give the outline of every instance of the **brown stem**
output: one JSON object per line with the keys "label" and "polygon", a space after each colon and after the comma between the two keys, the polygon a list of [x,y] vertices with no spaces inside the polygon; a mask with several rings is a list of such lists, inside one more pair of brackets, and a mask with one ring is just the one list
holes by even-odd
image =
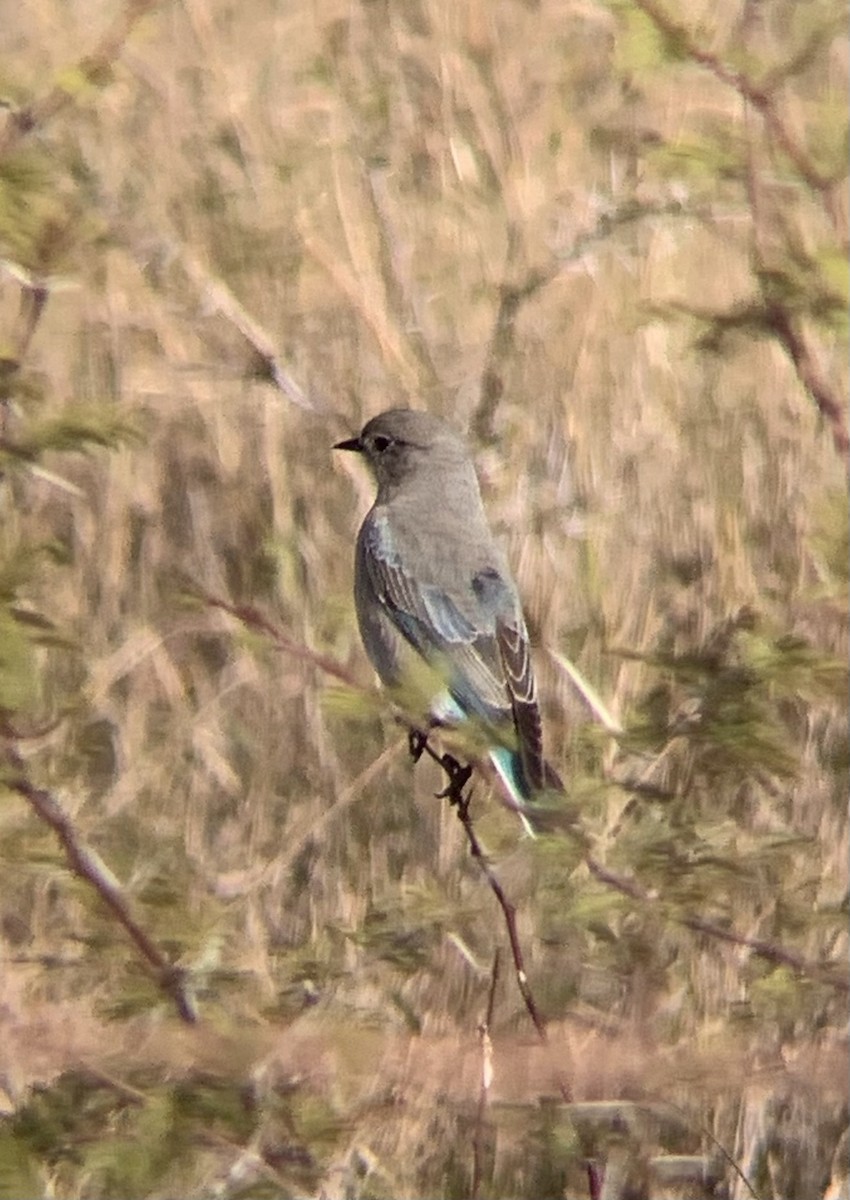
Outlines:
{"label": "brown stem", "polygon": [[786,308],[775,303],[769,307],[768,318],[770,327],[793,363],[799,380],[814,402],[820,414],[830,428],[835,449],[846,460],[850,454],[850,438],[847,426],[846,407],[842,399],[834,393],[819,369],[812,349],[805,335]]}
{"label": "brown stem", "polygon": [[485,1127],[485,1119],[492,1080],[492,1042],[491,1038],[496,992],[500,971],[500,952],[498,947],[495,952],[491,972],[485,1020],[478,1026],[482,1050],[482,1075],[473,1141],[473,1164],[470,1200],[478,1200],[482,1176],[483,1142]]}
{"label": "brown stem", "polygon": [[97,87],[108,77],[109,71],[133,29],[143,17],[157,6],[160,0],[128,0],[125,5],[90,54],[83,56],[71,69],[61,72],[61,82],[56,82],[44,96],[19,109],[10,111],[0,131],[0,157],[13,151],[26,137],[42,128],[47,122],[64,109],[72,105],[83,90],[80,86],[81,81]]}
{"label": "brown stem", "polygon": [[[850,983],[843,974],[839,974],[827,964],[819,964],[780,945],[760,939],[751,938],[694,914],[685,913],[680,915],[673,914],[671,919],[694,932],[702,933],[723,941],[749,949],[757,956],[774,963],[790,967],[801,974],[818,979],[840,991],[850,991]],[[632,879],[619,875],[605,867],[588,854],[584,860],[591,874],[606,885],[635,900],[646,903],[659,903],[661,898]]]}
{"label": "brown stem", "polygon": [[79,832],[54,796],[46,790],[35,786],[23,773],[23,763],[15,751],[6,752],[15,773],[5,785],[25,798],[41,820],[51,827],[63,848],[70,869],[93,887],[104,903],[124,928],[154,972],[159,986],[174,1002],[181,1019],[190,1025],[198,1021],[196,1004],[189,987],[185,971],[170,961],[149,936],[134,917],[127,897],[120,885],[93,849],[85,844]]}
{"label": "brown stem", "polygon": [[750,209],[752,265],[765,301],[767,325],[792,362],[799,380],[832,432],[833,443],[838,454],[846,460],[850,454],[850,444],[844,400],[834,392],[819,368],[814,351],[797,317],[780,301],[768,294],[770,260],[766,232],[764,189],[756,161],[756,145],[752,133],[750,116],[753,105],[745,98],[745,123],[747,142],[747,168],[745,177],[747,200]]}
{"label": "brown stem", "polygon": [[515,274],[521,248],[518,228],[512,224],[507,230],[507,252],[503,271],[508,278],[497,287],[498,301],[485,351],[479,389],[479,397],[471,422],[472,431],[479,440],[486,443],[494,439],[493,421],[504,390],[504,372],[514,353],[516,337],[516,321],[522,306],[557,279],[568,266],[576,263],[594,247],[611,239],[621,230],[629,227],[644,219],[663,216],[702,219],[702,214],[679,203],[641,204],[630,201],[613,212],[605,214],[590,228],[577,235],[569,249],[553,257],[544,265],[531,268],[516,283],[509,280]]}
{"label": "brown stem", "polygon": [[686,26],[678,22],[655,0],[634,0],[635,5],[645,14],[678,52],[706,69],[720,81],[731,87],[757,110],[764,121],[767,132],[808,186],[821,195],[828,215],[836,228],[839,217],[835,196],[837,181],[818,169],[806,150],[794,137],[778,113],[775,101],[776,81],[766,86],[754,83],[746,74],[731,67],[718,56],[700,46]]}
{"label": "brown stem", "polygon": [[[754,954],[768,961],[788,966],[806,976],[818,979],[841,991],[850,991],[850,984],[836,964],[818,963],[775,943],[748,937],[697,915],[684,913],[670,918],[684,927],[751,950]],[[262,632],[282,650],[305,662],[313,664],[327,674],[360,691],[366,692],[350,672],[335,660],[294,642],[257,610],[249,606],[234,605],[209,595],[202,595],[208,606],[228,613],[245,624]],[[464,801],[466,813],[459,804],[458,810],[472,853],[487,878],[505,916],[511,946],[520,952],[514,956],[514,964],[523,999],[528,985],[516,931],[515,913],[489,863],[478,839],[468,813],[468,801]],[[582,844],[586,866],[595,878],[640,903],[661,903],[664,899],[636,881],[612,871],[590,855]],[[467,769],[448,755],[440,755],[429,745],[427,737],[401,716],[398,721],[415,735],[420,753],[425,752],[447,772],[450,781],[445,796],[456,803],[454,789],[463,775],[463,785],[469,780]],[[531,999],[536,1017],[529,1011],[536,1028],[542,1027],[545,1041],[545,1026]],[[578,831],[569,836],[579,837]]]}
{"label": "brown stem", "polygon": [[[541,1042],[546,1043],[548,1039],[545,1021],[541,1015],[528,980],[522,948],[516,925],[516,909],[505,892],[479,840],[469,812],[469,794],[457,803],[457,813],[467,838],[472,856],[478,864],[502,911],[511,951],[517,984],[527,1011]],[[570,1097],[565,1093],[564,1097],[567,1101]]]}
{"label": "brown stem", "polygon": [[[516,981],[526,1009],[541,1042],[548,1045],[546,1024],[539,1010],[526,973],[523,953],[516,922],[516,909],[504,890],[478,838],[469,810],[471,793],[464,791],[471,775],[471,768],[463,765],[451,755],[438,753],[430,744],[426,735],[411,726],[411,748],[415,758],[425,753],[445,771],[448,777],[448,786],[439,794],[453,805],[466,835],[472,857],[476,860],[502,911],[511,951]],[[569,1086],[558,1071],[556,1075],[558,1087],[565,1102],[569,1102],[571,1098]]]}

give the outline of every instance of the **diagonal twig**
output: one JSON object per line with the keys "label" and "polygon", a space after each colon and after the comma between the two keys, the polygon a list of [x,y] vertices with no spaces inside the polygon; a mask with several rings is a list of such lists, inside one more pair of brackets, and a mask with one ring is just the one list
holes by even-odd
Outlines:
{"label": "diagonal twig", "polygon": [[[516,981],[526,1009],[541,1042],[548,1045],[548,1036],[545,1021],[539,1010],[526,972],[523,952],[517,928],[515,907],[502,886],[478,837],[469,809],[471,793],[465,790],[472,774],[472,768],[446,753],[441,754],[432,747],[426,735],[415,728],[411,728],[410,739],[411,753],[416,761],[424,752],[446,772],[448,783],[440,798],[446,798],[455,809],[467,839],[471,854],[481,870],[502,911],[512,956]],[[569,1086],[558,1071],[557,1084],[564,1100],[569,1103],[571,1097]]]}
{"label": "diagonal twig", "polygon": [[0,128],[0,158],[16,149],[25,138],[40,129],[57,114],[76,103],[84,90],[81,84],[98,87],[107,79],[112,65],[119,55],[132,31],[142,18],[157,7],[162,0],[127,0],[121,11],[89,54],[80,58],[72,68],[64,70],[53,85],[45,94],[28,105],[9,111],[4,124]]}
{"label": "diagonal twig", "polygon": [[496,948],[490,978],[485,1018],[479,1026],[479,1034],[482,1052],[482,1071],[473,1142],[473,1162],[470,1200],[478,1200],[483,1172],[483,1142],[485,1127],[485,1119],[493,1077],[493,1052],[491,1034],[495,1004],[495,999],[500,971],[500,950]]}
{"label": "diagonal twig", "polygon": [[54,831],[64,851],[70,869],[92,887],[125,930],[153,971],[159,988],[173,1000],[181,1019],[188,1024],[197,1023],[198,1013],[185,970],[171,961],[149,936],[136,919],[125,891],[94,849],[86,844],[75,825],[52,793],[33,784],[26,775],[22,759],[14,750],[7,749],[7,760],[13,771],[4,781],[6,786],[26,799],[39,818]]}
{"label": "diagonal twig", "polygon": [[635,4],[649,19],[670,45],[675,46],[678,53],[706,69],[720,81],[732,88],[758,111],[764,121],[769,133],[807,185],[824,197],[829,214],[834,221],[836,214],[832,193],[838,188],[839,180],[822,172],[812,160],[804,146],[798,142],[776,110],[775,95],[778,79],[759,86],[745,73],[734,68],[717,55],[699,45],[687,26],[677,21],[655,0],[634,0]]}
{"label": "diagonal twig", "polygon": [[[430,746],[426,735],[403,716],[396,714],[397,720],[407,729],[418,754],[426,753],[448,773],[449,783],[444,795],[455,804],[471,850],[496,896],[505,917],[512,948],[520,951],[514,959],[518,982],[525,1001],[528,984],[516,930],[515,913],[480,843],[468,812],[468,798],[459,803],[456,793],[462,798],[464,787],[471,776],[471,768],[462,765],[450,755],[440,754]],[[779,944],[747,936],[696,914],[674,912],[669,919],[691,930],[746,949],[767,961],[790,967],[804,976],[818,979],[839,991],[850,992],[850,983],[837,963],[814,961]],[[279,649],[335,678],[365,695],[369,692],[350,671],[330,656],[322,654],[294,641],[258,610],[250,606],[236,605],[200,591],[196,594],[211,608],[225,612],[267,636]],[[590,853],[586,839],[577,827],[566,827],[566,834],[580,842],[583,860],[591,874],[602,883],[642,904],[663,904],[663,897],[634,879],[611,870]],[[537,1019],[529,1012],[536,1027],[544,1024],[534,1005]]]}

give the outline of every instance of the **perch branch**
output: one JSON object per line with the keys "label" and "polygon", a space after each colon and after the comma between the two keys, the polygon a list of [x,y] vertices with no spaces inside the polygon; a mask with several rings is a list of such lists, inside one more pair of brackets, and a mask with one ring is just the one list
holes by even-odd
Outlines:
{"label": "perch branch", "polygon": [[[456,811],[467,839],[471,854],[481,870],[502,911],[511,951],[516,981],[526,1009],[541,1042],[548,1044],[546,1025],[538,1007],[529,982],[516,922],[516,909],[501,884],[478,837],[469,809],[471,793],[464,790],[472,775],[472,767],[461,763],[449,753],[441,754],[432,747],[426,735],[412,727],[410,733],[411,754],[416,761],[424,752],[445,771],[448,779],[447,787],[438,796],[446,798]],[[569,1103],[571,1096],[568,1084],[558,1073],[557,1080],[564,1101]]]}
{"label": "perch branch", "polygon": [[[670,919],[691,930],[750,950],[757,956],[774,963],[787,966],[806,976],[818,979],[839,991],[850,992],[850,983],[837,963],[817,962],[775,943],[749,937],[695,914],[686,913],[678,915],[674,913]],[[519,945],[516,933],[515,913],[489,863],[469,816],[467,798],[459,805],[453,792],[462,776],[464,785],[470,778],[471,768],[463,766],[449,755],[441,755],[431,747],[426,736],[402,716],[396,719],[408,730],[412,753],[426,753],[448,773],[449,782],[444,795],[455,804],[473,855],[487,878],[505,916],[512,948]],[[225,612],[267,636],[279,649],[365,694],[367,690],[355,678],[352,673],[332,658],[303,646],[284,634],[267,618],[250,606],[238,605],[198,592],[199,597],[211,608]],[[587,852],[586,846],[582,844],[583,858],[590,873],[602,883],[640,903],[662,904],[663,898],[637,881],[612,871]],[[514,961],[521,992],[528,986],[521,952]],[[541,1020],[538,1012],[536,1021],[529,1010],[536,1027]],[[569,831],[570,836],[579,837],[578,831]]]}

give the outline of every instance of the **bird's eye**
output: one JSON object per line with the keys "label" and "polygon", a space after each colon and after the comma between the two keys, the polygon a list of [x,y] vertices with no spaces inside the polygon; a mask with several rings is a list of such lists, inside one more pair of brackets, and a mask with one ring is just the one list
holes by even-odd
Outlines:
{"label": "bird's eye", "polygon": [[383,435],[379,435],[374,438],[373,443],[374,449],[379,453],[386,451],[391,444],[391,439],[388,437]]}

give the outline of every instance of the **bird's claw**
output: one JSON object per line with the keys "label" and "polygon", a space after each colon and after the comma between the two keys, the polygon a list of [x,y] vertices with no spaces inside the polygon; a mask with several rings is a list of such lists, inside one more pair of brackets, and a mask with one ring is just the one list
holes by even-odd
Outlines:
{"label": "bird's claw", "polygon": [[450,755],[446,754],[441,757],[441,765],[448,775],[448,784],[441,792],[437,793],[437,798],[448,799],[451,804],[459,805],[465,801],[463,790],[474,772],[471,765],[463,765]]}
{"label": "bird's claw", "polygon": [[424,753],[427,743],[427,735],[420,730],[411,728],[408,732],[408,747],[410,755],[414,763],[418,762]]}

